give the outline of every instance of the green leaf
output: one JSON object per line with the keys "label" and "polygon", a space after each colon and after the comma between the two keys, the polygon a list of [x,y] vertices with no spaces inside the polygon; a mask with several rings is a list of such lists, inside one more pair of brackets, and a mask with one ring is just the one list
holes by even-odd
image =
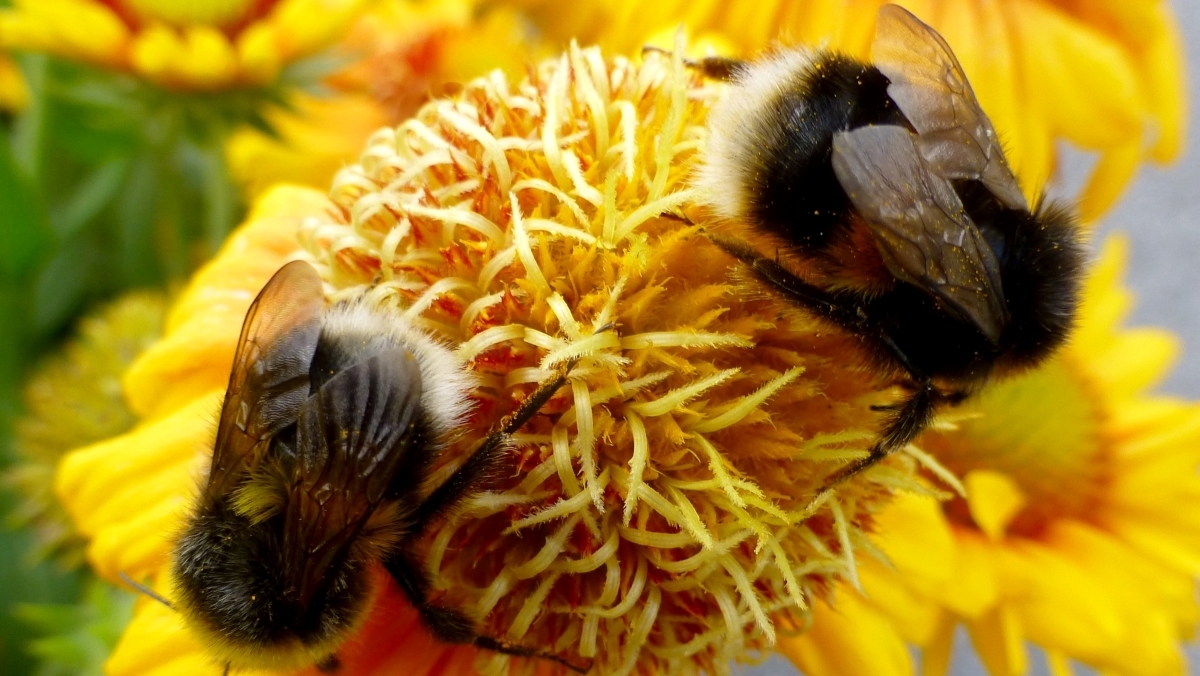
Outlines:
{"label": "green leaf", "polygon": [[82,309],[92,287],[89,283],[93,260],[94,245],[82,238],[74,238],[63,243],[54,256],[38,275],[33,285],[33,327],[37,336],[45,336],[55,333],[66,325],[77,312]]}
{"label": "green leaf", "polygon": [[128,172],[130,161],[126,157],[107,161],[98,167],[77,187],[69,200],[51,213],[51,223],[60,240],[69,239],[100,213],[117,195]]}
{"label": "green leaf", "polygon": [[53,242],[51,230],[35,197],[36,193],[27,178],[19,168],[8,143],[0,143],[0,284],[20,283],[23,277],[30,272]]}
{"label": "green leaf", "polygon": [[38,637],[26,644],[27,653],[40,661],[37,676],[102,676],[104,664],[132,615],[134,596],[93,578],[88,581],[81,602],[70,604],[21,604],[15,607],[15,616]]}
{"label": "green leaf", "polygon": [[[68,603],[78,598],[80,585],[78,574],[64,572],[51,565],[28,566],[27,553],[32,545],[32,538],[22,531],[0,531],[0,580],[5,581],[0,586],[0,673],[14,676],[33,673],[34,661],[24,648],[39,633],[13,615],[17,606],[29,603]],[[6,492],[0,495],[0,512],[7,513],[11,507],[10,497]]]}
{"label": "green leaf", "polygon": [[30,93],[29,105],[17,118],[13,127],[12,150],[14,160],[28,178],[35,181],[40,175],[45,150],[48,100],[46,94],[46,84],[50,71],[50,60],[46,55],[32,54],[24,54],[19,58]]}

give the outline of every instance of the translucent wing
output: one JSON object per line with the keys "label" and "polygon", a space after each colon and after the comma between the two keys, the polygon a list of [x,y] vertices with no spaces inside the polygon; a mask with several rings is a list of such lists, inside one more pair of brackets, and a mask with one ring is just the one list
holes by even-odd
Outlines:
{"label": "translucent wing", "polygon": [[1028,210],[1027,202],[1012,172],[1008,166],[991,122],[979,105],[959,63],[946,42],[938,33],[904,9],[894,5],[885,5],[879,12],[873,54],[875,65],[891,82],[887,92],[919,134],[917,144],[923,158],[941,176],[952,179],[977,179],[1009,208]]}
{"label": "translucent wing", "polygon": [[887,267],[897,278],[929,291],[974,325],[993,342],[998,342],[1002,328],[1008,321],[996,257],[975,226],[971,223],[949,181],[932,170],[918,153],[913,134],[904,128],[895,126],[872,126],[834,135],[832,161],[835,173],[849,197],[871,227]]}
{"label": "translucent wing", "polygon": [[243,324],[220,417],[210,472],[203,494],[206,499],[215,500],[227,494],[234,486],[246,467],[260,457],[273,434],[295,421],[309,390],[308,371],[320,332],[319,317],[325,302],[321,282],[315,270],[306,263],[296,260],[277,271],[250,306]]}
{"label": "translucent wing", "polygon": [[427,437],[422,418],[420,369],[411,355],[400,347],[387,348],[333,376],[303,404],[299,418],[296,443],[297,473],[289,491],[283,541],[284,559],[299,567],[289,579],[298,580],[301,604],[308,603],[326,578],[326,571],[345,556],[397,476],[413,459],[412,453],[426,452]]}

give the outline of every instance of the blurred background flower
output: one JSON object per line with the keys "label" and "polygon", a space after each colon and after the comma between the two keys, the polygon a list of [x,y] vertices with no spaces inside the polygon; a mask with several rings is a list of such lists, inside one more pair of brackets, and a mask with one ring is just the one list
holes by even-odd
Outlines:
{"label": "blurred background flower", "polygon": [[[1185,119],[1185,84],[1181,41],[1169,4],[1164,0],[1130,3],[1121,1],[1023,0],[1002,3],[983,0],[902,0],[898,2],[938,30],[954,49],[982,104],[1006,142],[1008,158],[1028,190],[1034,191],[1054,178],[1058,141],[1064,140],[1100,155],[1079,206],[1086,221],[1096,220],[1117,199],[1139,164],[1147,159],[1166,163],[1181,152]],[[573,38],[585,43],[595,42],[619,53],[632,53],[648,42],[670,48],[672,33],[682,22],[697,39],[733,56],[751,56],[773,42],[825,45],[864,58],[868,57],[877,10],[886,0],[773,0],[766,2],[694,2],[683,0],[561,3],[527,0],[528,13],[550,38],[560,43]]]}
{"label": "blurred background flower", "polygon": [[286,108],[276,108],[267,115],[271,130],[245,126],[230,138],[226,154],[232,174],[250,199],[276,182],[292,182],[325,188],[336,171],[356,159],[367,136],[382,126],[395,126],[410,116],[431,96],[441,95],[476,76],[498,68],[511,77],[519,76],[528,65],[549,54],[550,48],[527,19],[511,7],[481,4],[472,0],[431,0],[420,2],[377,2],[341,41],[335,52],[344,56],[349,65],[326,78],[321,96],[297,94]]}
{"label": "blurred background flower", "polygon": [[0,13],[0,44],[9,49],[47,53],[113,70],[127,72],[171,90],[211,90],[242,86],[260,86],[272,84],[286,65],[317,52],[342,36],[370,0],[218,0],[202,2],[178,2],[171,0],[16,0],[13,7]]}

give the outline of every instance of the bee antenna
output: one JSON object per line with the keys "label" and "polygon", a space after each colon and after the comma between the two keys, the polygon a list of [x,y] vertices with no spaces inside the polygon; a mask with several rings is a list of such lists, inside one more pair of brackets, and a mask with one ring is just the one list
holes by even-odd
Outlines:
{"label": "bee antenna", "polygon": [[119,571],[118,575],[124,582],[138,592],[160,603],[170,609],[175,610],[174,605],[168,600],[147,586],[134,580],[123,571]]}

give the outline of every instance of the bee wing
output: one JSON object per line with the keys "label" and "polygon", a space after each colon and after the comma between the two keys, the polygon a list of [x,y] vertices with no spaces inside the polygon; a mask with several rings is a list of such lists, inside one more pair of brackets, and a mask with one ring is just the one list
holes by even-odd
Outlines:
{"label": "bee wing", "polygon": [[263,450],[273,434],[295,421],[309,390],[308,371],[320,332],[319,318],[324,302],[321,280],[314,269],[304,261],[293,261],[274,274],[250,306],[243,324],[220,417],[210,472],[203,496],[212,500],[224,495],[233,487],[248,461]]}
{"label": "bee wing", "polygon": [[1008,317],[996,257],[966,213],[950,182],[931,169],[917,151],[913,134],[904,128],[891,125],[866,127],[834,134],[832,163],[836,175],[855,206],[870,225],[888,270],[898,278],[927,290],[980,329],[995,344]]}
{"label": "bee wing", "polygon": [[388,488],[413,453],[425,452],[426,437],[422,419],[420,370],[414,358],[405,349],[389,347],[333,376],[303,404],[299,416],[296,441],[297,471],[289,491],[283,543],[285,560],[295,562],[302,601],[306,601],[319,588],[329,567],[342,559],[382,500],[387,496]]}
{"label": "bee wing", "polygon": [[961,66],[948,45],[939,34],[906,10],[895,5],[885,5],[879,11],[873,55],[876,66],[891,82],[887,92],[919,134],[917,144],[926,162],[942,177],[979,180],[1009,208],[1028,210],[1027,202],[1006,160],[991,122],[979,105]]}

